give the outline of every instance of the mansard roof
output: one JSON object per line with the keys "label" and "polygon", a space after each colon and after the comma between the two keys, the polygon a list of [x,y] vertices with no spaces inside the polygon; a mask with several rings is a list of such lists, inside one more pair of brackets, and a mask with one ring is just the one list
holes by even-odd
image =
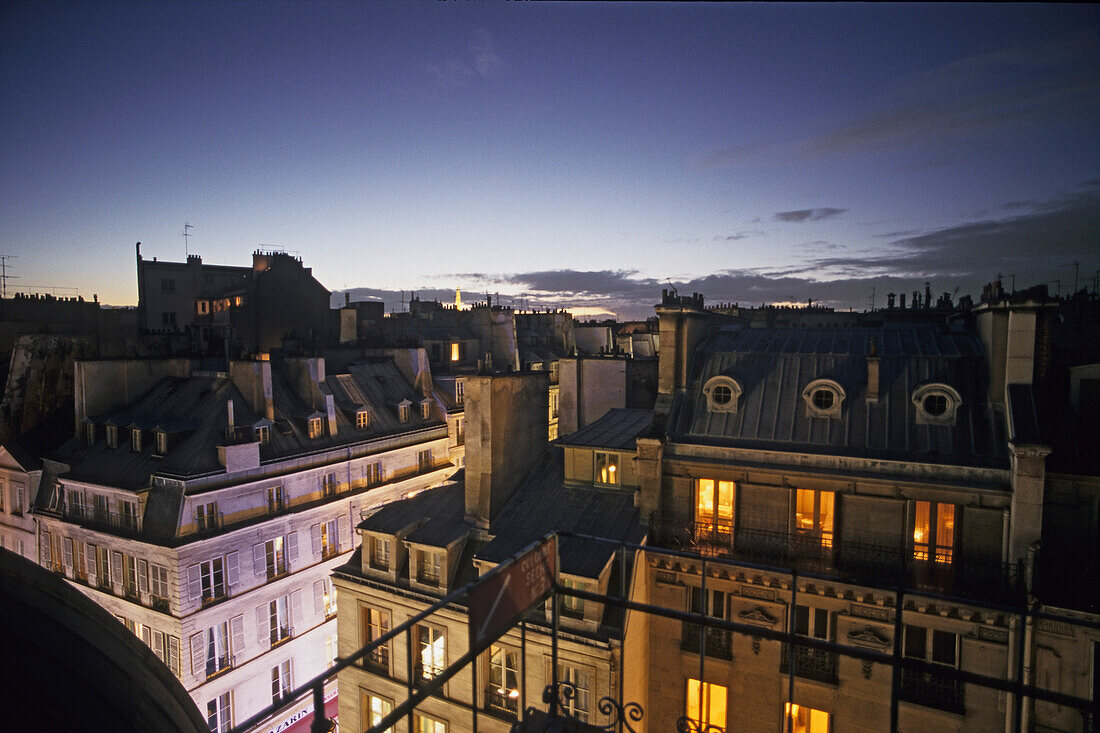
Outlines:
{"label": "mansard roof", "polygon": [[653,413],[652,409],[612,408],[602,417],[586,426],[556,441],[560,445],[602,448],[617,450],[634,451],[636,446],[636,437],[649,428]]}
{"label": "mansard roof", "polygon": [[[668,427],[672,441],[984,467],[1007,467],[1008,453],[1003,409],[988,401],[988,375],[980,341],[974,333],[927,323],[880,327],[808,328],[751,328],[728,326],[714,329],[696,351],[689,389],[675,402]],[[918,424],[913,396],[918,386],[943,383],[962,397],[953,421],[939,424]],[[817,379],[840,387],[842,402],[836,417],[816,417],[806,410],[805,388]],[[735,380],[741,391],[736,410],[713,410],[703,389],[707,382],[718,375]],[[868,399],[868,358],[877,354],[879,361],[879,398]]]}

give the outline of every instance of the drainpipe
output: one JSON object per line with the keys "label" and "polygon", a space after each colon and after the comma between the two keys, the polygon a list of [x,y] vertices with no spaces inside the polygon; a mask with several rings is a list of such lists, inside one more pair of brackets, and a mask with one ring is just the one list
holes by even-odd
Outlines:
{"label": "drainpipe", "polygon": [[[1036,556],[1041,544],[1037,541],[1029,545],[1026,556],[1025,572],[1027,595],[1027,614],[1024,622],[1025,624],[1023,640],[1025,647],[1022,654],[1023,664],[1022,672],[1024,685],[1031,685],[1034,672],[1034,659],[1032,638],[1034,631],[1034,616],[1031,612],[1037,603],[1032,593]],[[1020,709],[1021,713],[1020,730],[1026,731],[1030,729],[1030,720],[1034,704],[1034,699],[1026,697]]]}

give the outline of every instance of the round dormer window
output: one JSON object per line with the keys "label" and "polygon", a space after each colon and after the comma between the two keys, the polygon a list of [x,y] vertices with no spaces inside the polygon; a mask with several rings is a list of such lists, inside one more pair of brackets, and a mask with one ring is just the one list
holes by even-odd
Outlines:
{"label": "round dormer window", "polygon": [[841,413],[841,405],[846,396],[845,392],[838,382],[830,379],[817,379],[807,385],[803,391],[802,396],[806,405],[807,417],[839,418]]}
{"label": "round dormer window", "polygon": [[950,425],[955,423],[957,410],[962,402],[961,397],[957,391],[948,385],[940,383],[933,383],[924,385],[915,390],[912,397],[912,401],[916,407],[916,420],[917,424],[942,425]]}
{"label": "round dormer window", "polygon": [[738,401],[742,391],[740,385],[732,378],[720,375],[713,377],[706,382],[703,388],[703,394],[707,401],[707,409],[712,412],[736,412]]}

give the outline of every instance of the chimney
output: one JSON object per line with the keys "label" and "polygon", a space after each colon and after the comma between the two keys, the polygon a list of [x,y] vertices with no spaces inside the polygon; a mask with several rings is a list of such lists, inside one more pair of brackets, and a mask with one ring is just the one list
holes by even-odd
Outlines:
{"label": "chimney", "polygon": [[227,400],[227,435],[232,438],[235,430],[234,417],[234,404],[231,398]]}
{"label": "chimney", "polygon": [[258,415],[262,415],[270,420],[274,420],[273,398],[271,364],[268,353],[261,353],[256,361],[236,361],[230,363],[230,376],[233,383],[247,401],[250,409]]}
{"label": "chimney", "polygon": [[891,292],[887,294],[888,300],[888,309],[892,310],[895,306],[895,302],[896,294]]}
{"label": "chimney", "polygon": [[504,375],[481,375],[467,377],[465,381],[466,431],[465,512],[467,521],[480,530],[487,530],[495,517],[546,450],[548,438],[548,426],[545,414],[549,390],[549,374],[545,372],[524,372]]}
{"label": "chimney", "polygon": [[900,309],[904,310],[906,307],[906,296],[903,292],[900,295]]}
{"label": "chimney", "polygon": [[872,337],[870,340],[869,350],[867,360],[868,379],[867,394],[867,400],[871,402],[877,402],[880,395],[880,358],[878,354],[878,347],[876,339]]}

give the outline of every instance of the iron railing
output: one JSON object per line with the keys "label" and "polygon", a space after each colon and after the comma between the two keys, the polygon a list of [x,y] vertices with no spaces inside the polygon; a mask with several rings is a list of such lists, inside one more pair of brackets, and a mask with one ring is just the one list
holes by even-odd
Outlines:
{"label": "iron railing", "polygon": [[[516,731],[533,730],[547,721],[569,716],[577,691],[574,685],[558,677],[559,659],[558,645],[561,598],[568,597],[681,622],[685,630],[692,625],[703,630],[693,641],[701,641],[705,653],[707,637],[717,630],[750,637],[757,643],[780,643],[786,650],[785,665],[779,672],[789,676],[787,702],[792,702],[795,676],[831,681],[837,679],[840,656],[858,659],[866,666],[881,665],[892,671],[890,730],[898,731],[898,700],[966,714],[962,691],[967,684],[1006,692],[1007,730],[1021,731],[1023,702],[1029,698],[1079,710],[1084,717],[1092,712],[1092,701],[1025,683],[1021,673],[999,678],[903,656],[898,647],[882,651],[794,634],[793,627],[784,630],[639,602],[628,597],[626,575],[621,573],[619,593],[601,594],[564,586],[555,579],[545,597],[534,600],[533,609],[549,596],[552,622],[543,626],[540,614],[521,615],[512,626],[520,626],[520,659],[527,658],[526,640],[531,626],[548,637],[551,648],[551,682],[540,696],[546,710],[527,705],[526,665],[521,663]],[[373,670],[383,658],[388,663],[391,643],[404,645],[404,662],[390,677],[405,684],[407,698],[396,703],[391,712],[370,728],[368,733],[381,733],[406,718],[409,731],[414,730],[414,711],[426,698],[443,696],[444,687],[460,670],[471,669],[473,704],[457,703],[471,715],[473,731],[478,731],[478,715],[495,702],[478,680],[480,659],[495,639],[481,642],[426,679],[418,679],[416,627],[439,611],[464,607],[471,591],[506,570],[540,543],[533,543],[471,583],[448,594],[348,656],[338,659],[331,668],[293,690],[279,701],[239,724],[233,731],[241,733],[311,693],[315,713],[311,733],[328,733],[331,723],[323,717],[325,684],[351,665]],[[717,557],[564,532],[556,536],[612,543],[623,567],[630,551],[636,568],[672,561],[691,567],[705,594],[708,577],[743,570],[786,575],[785,592],[793,606],[797,601],[799,583],[836,577],[833,568],[824,574],[800,571],[797,566],[756,564],[722,555]],[[930,591],[915,592],[899,584],[880,589],[893,595],[893,609],[903,608],[911,594],[937,602],[959,602],[1014,618],[1015,648],[1020,655],[1015,670],[1023,670],[1023,633],[1029,619],[1052,619],[1100,631],[1100,622],[1046,613],[1033,607],[964,600]],[[624,664],[612,667],[619,680],[612,686],[618,696],[598,699],[593,710],[585,705],[587,723],[610,733],[624,733],[645,715],[639,703],[623,701]],[[901,614],[894,612],[894,639],[901,640]],[[680,730],[703,730],[684,718],[676,724]],[[620,654],[627,657],[626,640],[619,636]],[[352,570],[347,571],[349,581],[363,580]],[[608,721],[604,724],[595,721],[597,712]],[[445,699],[455,702],[454,687]],[[700,676],[705,662],[700,655]]]}
{"label": "iron railing", "polygon": [[692,622],[682,622],[681,650],[697,654],[702,650],[705,655],[719,659],[732,660],[732,634],[727,630],[706,627]]}

